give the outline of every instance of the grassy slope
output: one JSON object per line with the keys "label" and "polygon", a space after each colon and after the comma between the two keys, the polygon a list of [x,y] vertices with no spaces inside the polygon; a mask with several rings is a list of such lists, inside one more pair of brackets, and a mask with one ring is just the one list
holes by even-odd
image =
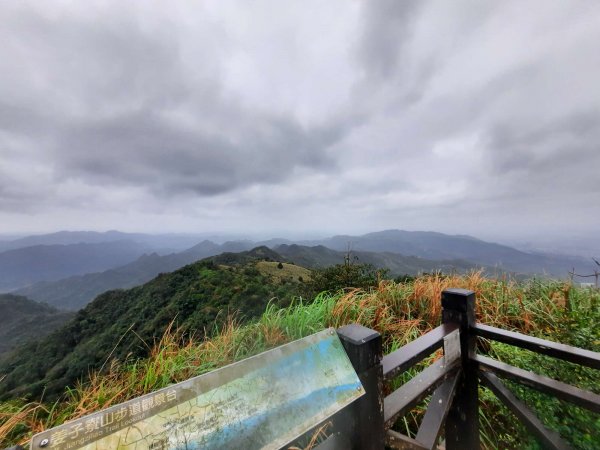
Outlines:
{"label": "grassy slope", "polygon": [[[196,341],[177,339],[177,332],[167,332],[148,359],[113,364],[101,375],[94,374],[54,407],[36,404],[6,403],[0,406],[0,446],[18,442],[25,442],[32,433],[142,394],[211,370],[291,340],[305,336],[329,326],[337,327],[356,321],[382,333],[386,352],[390,352],[437,325],[440,317],[440,294],[443,289],[453,287],[473,289],[478,295],[478,320],[484,323],[600,351],[600,338],[597,324],[600,319],[600,293],[576,288],[562,283],[532,281],[522,286],[501,280],[487,280],[476,274],[466,277],[423,277],[405,284],[386,283],[370,294],[355,291],[330,295],[320,295],[311,304],[296,304],[281,310],[272,304],[257,321],[242,326],[232,321],[215,331],[213,339]],[[595,416],[575,408],[570,408],[523,388],[517,391],[520,397],[539,413],[547,425],[558,430],[578,448],[593,448],[600,437],[600,424]],[[512,417],[488,391],[481,389],[482,408],[481,423],[486,448],[537,448],[535,442],[528,439]],[[599,392],[600,380],[595,371],[579,369],[575,372],[568,364],[548,363],[545,358],[495,343],[489,352],[513,364],[532,369]],[[413,430],[422,413],[422,407],[396,424],[404,433]]]}
{"label": "grassy slope", "polygon": [[[303,267],[294,265],[295,264],[273,262],[265,261],[261,261],[256,264],[256,267],[261,274],[272,278],[279,283],[287,281],[291,282],[294,281],[309,281],[311,278],[311,271]],[[281,268],[279,268],[279,264],[281,264]]]}

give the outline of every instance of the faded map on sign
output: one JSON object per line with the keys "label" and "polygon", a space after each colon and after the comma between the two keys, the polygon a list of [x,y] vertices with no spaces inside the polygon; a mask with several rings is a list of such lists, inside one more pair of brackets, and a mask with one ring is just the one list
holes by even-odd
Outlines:
{"label": "faded map on sign", "polygon": [[36,435],[32,440],[31,449],[71,450],[75,449],[96,450],[116,449],[124,450],[244,449],[278,448],[291,441],[362,395],[364,391],[334,329],[329,329],[217,370],[107,409]]}

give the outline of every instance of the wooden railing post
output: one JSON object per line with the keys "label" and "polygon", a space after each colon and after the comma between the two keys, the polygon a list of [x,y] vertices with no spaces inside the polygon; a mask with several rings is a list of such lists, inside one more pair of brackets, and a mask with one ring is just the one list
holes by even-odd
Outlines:
{"label": "wooden railing post", "polygon": [[353,424],[351,425],[350,440],[353,449],[364,450],[383,450],[385,442],[383,407],[383,373],[381,364],[382,352],[382,341],[381,336],[378,332],[357,324],[351,324],[338,329],[338,335],[365,390],[366,394],[350,406]]}
{"label": "wooden railing post", "polygon": [[476,297],[473,291],[462,289],[448,289],[442,292],[442,323],[457,323],[460,327],[460,340],[462,372],[454,399],[445,424],[446,450],[472,450],[480,448],[478,405],[478,381],[477,364],[470,359],[476,352],[476,336],[470,332],[470,327],[475,325],[476,320],[475,313],[475,307]]}

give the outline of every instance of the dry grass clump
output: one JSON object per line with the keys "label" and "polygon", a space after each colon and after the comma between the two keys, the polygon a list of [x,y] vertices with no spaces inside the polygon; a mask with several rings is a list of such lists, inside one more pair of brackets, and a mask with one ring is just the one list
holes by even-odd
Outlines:
{"label": "dry grass clump", "polygon": [[339,296],[332,312],[333,320],[332,324],[336,326],[351,322],[357,322],[377,330],[385,336],[415,338],[415,328],[419,334],[427,331],[440,324],[441,314],[441,295],[444,290],[451,288],[461,288],[475,291],[477,298],[476,312],[478,321],[494,326],[518,330],[525,333],[550,333],[558,324],[555,317],[568,306],[571,287],[569,283],[532,280],[524,284],[506,278],[492,279],[484,277],[479,270],[466,275],[448,275],[435,274],[420,277],[408,283],[381,282],[378,289],[370,292],[351,290]]}
{"label": "dry grass clump", "polygon": [[444,289],[455,288],[468,289],[474,291],[477,297],[477,320],[485,324],[528,333],[545,334],[553,332],[558,323],[556,316],[569,304],[570,284],[561,282],[533,281],[523,284],[506,278],[496,279],[485,278],[480,271],[464,275],[448,275],[435,274],[420,277],[409,283],[395,283],[391,281],[382,281],[377,289],[367,292],[355,289],[336,295],[327,325],[336,327],[349,323],[356,322],[378,331],[383,335],[384,343],[390,344],[394,347],[404,344],[439,325],[441,318],[441,296]]}

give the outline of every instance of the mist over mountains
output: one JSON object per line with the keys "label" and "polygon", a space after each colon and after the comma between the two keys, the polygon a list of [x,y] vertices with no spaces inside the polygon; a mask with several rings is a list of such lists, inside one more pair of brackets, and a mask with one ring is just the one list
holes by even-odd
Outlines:
{"label": "mist over mountains", "polygon": [[149,247],[131,240],[117,240],[117,241],[98,243],[81,243],[65,245],[37,245],[9,250],[0,253],[0,290],[8,291],[40,281],[54,281],[70,276],[105,270],[117,266],[127,263],[147,252]]}
{"label": "mist over mountains", "polygon": [[103,243],[107,243],[119,241],[133,241],[147,248],[162,253],[177,250],[184,250],[191,247],[197,243],[201,235],[171,234],[159,234],[155,235],[140,233],[127,233],[114,230],[104,232],[86,231],[61,231],[54,233],[28,236],[16,239],[6,240],[0,240],[0,251],[11,250],[40,245],[65,245],[85,243],[90,244]]}
{"label": "mist over mountains", "polygon": [[40,302],[45,302],[61,309],[70,310],[79,310],[98,295],[110,289],[127,288],[142,284],[150,280],[160,273],[171,272],[195,261],[227,251],[242,251],[247,246],[241,245],[237,248],[233,245],[219,245],[209,241],[205,241],[183,252],[160,255],[156,253],[144,254],[132,262],[104,271],[71,276],[57,281],[42,281],[19,289],[14,292]]}
{"label": "mist over mountains", "polygon": [[39,302],[45,302],[59,309],[77,310],[108,289],[127,288],[147,282],[160,273],[170,272],[198,260],[226,252],[243,252],[258,246],[265,246],[274,250],[284,259],[308,268],[326,267],[343,262],[346,254],[350,253],[354,262],[367,263],[379,268],[387,268],[392,276],[408,275],[439,270],[446,272],[483,268],[490,274],[506,272],[522,276],[547,275],[562,278],[573,268],[583,272],[594,270],[593,261],[574,256],[563,256],[523,251],[504,245],[483,241],[470,236],[415,231],[387,230],[358,236],[339,235],[324,239],[295,241],[279,238],[262,241],[238,240],[219,243],[192,235],[155,235],[110,231],[105,233],[89,232],[64,232],[28,237],[1,243],[7,250],[0,252],[0,291],[13,292]]}
{"label": "mist over mountains", "polygon": [[499,271],[514,272],[524,274],[545,274],[557,277],[565,277],[570,269],[574,267],[579,267],[583,270],[593,268],[593,261],[575,256],[554,255],[537,252],[524,252],[508,246],[484,241],[467,235],[450,235],[434,232],[387,230],[358,236],[342,235],[319,241],[312,242],[340,251],[348,248],[376,252],[390,252],[436,260],[451,259],[463,259],[478,265],[496,267]]}

